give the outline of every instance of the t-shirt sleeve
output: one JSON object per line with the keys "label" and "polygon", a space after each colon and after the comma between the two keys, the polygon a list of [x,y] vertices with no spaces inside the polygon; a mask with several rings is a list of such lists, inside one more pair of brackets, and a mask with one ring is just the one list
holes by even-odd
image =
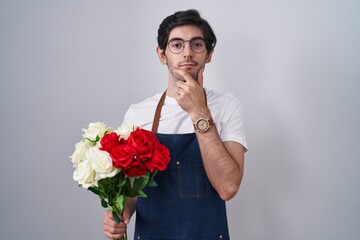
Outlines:
{"label": "t-shirt sleeve", "polygon": [[123,119],[123,123],[136,125],[136,126],[147,130],[151,130],[152,125],[153,113],[154,112],[153,107],[149,107],[148,105],[140,104],[132,104],[126,112]]}
{"label": "t-shirt sleeve", "polygon": [[227,104],[227,108],[225,109],[226,113],[226,117],[221,123],[221,129],[220,136],[223,142],[228,141],[234,141],[239,143],[243,145],[245,149],[246,152],[248,147],[247,145],[244,128],[243,110],[240,101],[235,98],[234,98]]}
{"label": "t-shirt sleeve", "polygon": [[129,124],[134,123],[133,121],[132,106],[134,105],[130,105],[130,106],[126,112],[123,119],[123,123]]}

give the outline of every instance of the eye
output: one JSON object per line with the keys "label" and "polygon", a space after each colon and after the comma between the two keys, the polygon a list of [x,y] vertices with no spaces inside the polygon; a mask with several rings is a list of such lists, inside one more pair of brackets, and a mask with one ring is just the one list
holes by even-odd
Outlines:
{"label": "eye", "polygon": [[204,41],[201,39],[196,39],[192,41],[192,46],[197,49],[202,49],[204,46]]}
{"label": "eye", "polygon": [[183,46],[183,45],[182,41],[178,40],[175,40],[170,42],[170,47],[177,49],[181,49]]}

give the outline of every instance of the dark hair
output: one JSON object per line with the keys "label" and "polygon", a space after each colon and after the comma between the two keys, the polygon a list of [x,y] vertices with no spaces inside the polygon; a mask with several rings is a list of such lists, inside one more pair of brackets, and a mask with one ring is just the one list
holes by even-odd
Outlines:
{"label": "dark hair", "polygon": [[178,11],[171,15],[165,18],[160,25],[158,31],[158,38],[157,36],[158,46],[164,51],[166,49],[170,32],[172,29],[178,26],[189,25],[195,25],[201,29],[206,43],[206,48],[208,52],[214,48],[217,40],[215,35],[211,27],[207,21],[201,17],[198,11],[194,9],[192,9],[185,11]]}

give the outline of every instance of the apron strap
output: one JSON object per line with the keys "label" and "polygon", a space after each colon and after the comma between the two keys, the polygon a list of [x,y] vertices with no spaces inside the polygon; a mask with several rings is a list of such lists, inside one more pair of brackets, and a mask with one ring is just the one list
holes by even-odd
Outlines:
{"label": "apron strap", "polygon": [[158,129],[159,123],[162,107],[165,101],[166,94],[166,90],[161,97],[157,106],[153,121],[152,128],[152,130],[150,130],[154,133],[157,133]]}
{"label": "apron strap", "polygon": [[[160,99],[156,108],[156,111],[154,117],[152,126],[152,130],[150,130],[154,133],[157,133],[158,129],[159,123],[162,107],[164,105],[166,94],[166,90],[165,90]],[[207,97],[205,89],[202,90],[204,90],[205,100],[206,106],[207,104]]]}

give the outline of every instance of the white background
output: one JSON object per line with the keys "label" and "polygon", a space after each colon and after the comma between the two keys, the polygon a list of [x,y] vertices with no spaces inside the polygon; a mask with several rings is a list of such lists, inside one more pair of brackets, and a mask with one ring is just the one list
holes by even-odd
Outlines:
{"label": "white background", "polygon": [[[90,239],[104,239],[101,221],[104,210],[96,196],[78,187],[72,179],[72,164],[68,158],[74,150],[74,144],[81,139],[81,131],[89,122],[102,121],[114,128],[118,127],[128,106],[165,89],[167,82],[167,68],[160,64],[155,53],[158,26],[164,18],[178,10],[197,8],[210,23],[219,39],[212,61],[207,67],[205,74],[205,87],[234,94],[243,102],[249,150],[246,155],[245,174],[239,194],[228,203],[229,222],[232,239],[251,240],[360,240],[360,158],[360,2],[348,0],[318,0],[176,1],[42,0],[0,0],[0,134],[0,239],[55,240]],[[133,221],[129,231],[133,233]]]}

